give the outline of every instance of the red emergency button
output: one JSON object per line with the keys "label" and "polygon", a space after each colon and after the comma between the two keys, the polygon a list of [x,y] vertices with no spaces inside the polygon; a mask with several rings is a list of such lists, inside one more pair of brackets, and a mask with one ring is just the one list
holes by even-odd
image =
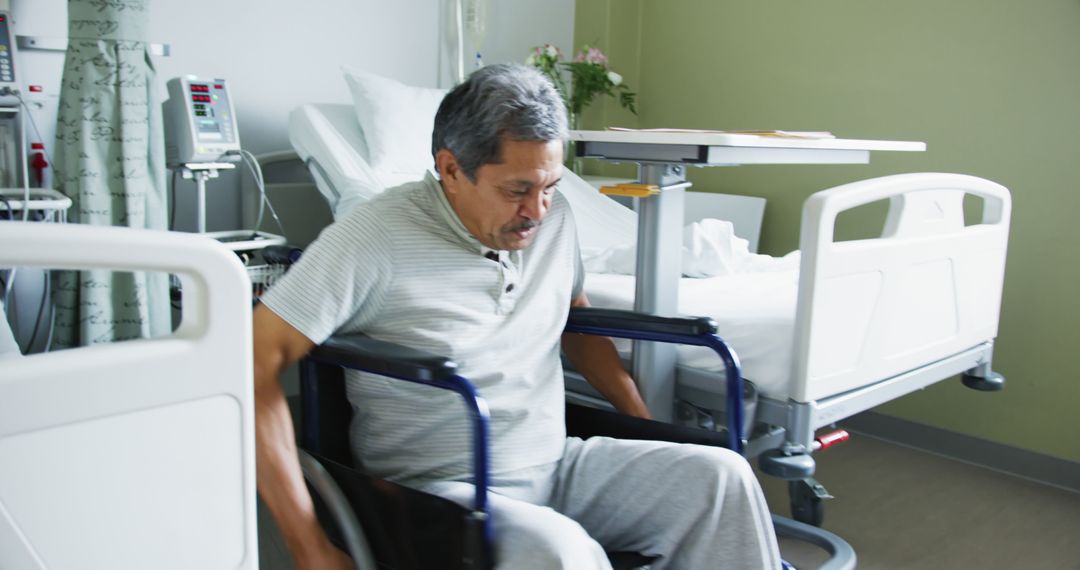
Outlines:
{"label": "red emergency button", "polygon": [[39,85],[31,85],[30,84],[29,89],[30,92],[39,93],[44,91],[43,86]]}

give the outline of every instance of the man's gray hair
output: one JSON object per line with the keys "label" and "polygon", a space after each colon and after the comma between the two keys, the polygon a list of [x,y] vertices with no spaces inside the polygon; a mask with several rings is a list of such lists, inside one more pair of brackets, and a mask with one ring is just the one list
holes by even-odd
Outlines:
{"label": "man's gray hair", "polygon": [[565,141],[568,137],[566,110],[560,95],[548,78],[534,68],[518,64],[498,64],[484,67],[472,73],[465,82],[452,89],[443,100],[436,115],[432,139],[432,155],[445,148],[452,152],[466,176],[475,183],[476,171],[483,165],[501,162],[501,142],[504,138],[517,141]]}

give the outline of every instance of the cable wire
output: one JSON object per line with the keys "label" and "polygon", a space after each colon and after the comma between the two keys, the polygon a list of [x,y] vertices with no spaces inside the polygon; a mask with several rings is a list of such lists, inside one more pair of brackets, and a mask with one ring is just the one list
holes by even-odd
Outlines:
{"label": "cable wire", "polygon": [[283,237],[286,235],[283,225],[266,193],[263,175],[261,167],[253,154],[249,151],[241,149],[241,155],[248,168],[255,180],[261,196],[259,212],[255,226],[253,231],[257,232],[262,225],[264,207],[269,210],[279,229]]}
{"label": "cable wire", "polygon": [[27,147],[26,118],[26,113],[19,113],[20,117],[21,153],[20,161],[21,163],[23,194],[23,214],[22,219],[25,223],[29,218],[30,202],[29,170],[28,169],[29,155]]}
{"label": "cable wire", "polygon": [[38,139],[43,143],[43,147],[42,151],[51,168],[55,175],[54,163],[44,144],[45,141],[39,130],[27,104],[17,89],[13,93],[21,105],[26,111],[26,115]]}
{"label": "cable wire", "polygon": [[[28,167],[29,151],[27,144],[27,120],[37,139],[42,143],[41,151],[48,163],[48,167],[55,176],[55,164],[45,145],[45,140],[38,127],[29,106],[19,90],[11,90],[11,94],[15,96],[23,110],[20,114],[21,128],[21,156],[23,179],[23,221],[28,221],[30,217],[30,184]],[[55,330],[55,308],[49,301],[52,292],[50,272],[43,270],[43,283],[41,300],[30,338],[26,348],[28,353],[33,347],[41,330],[41,321],[47,306],[50,310],[49,326],[44,349],[45,353],[50,351]],[[67,210],[48,212],[41,212],[40,221],[48,223],[67,223]],[[4,285],[4,307],[10,307],[9,302],[14,292],[16,268],[9,270],[8,280]],[[7,208],[9,219],[14,219],[14,212],[7,199],[1,198]]]}
{"label": "cable wire", "polygon": [[36,124],[29,106],[23,98],[19,90],[15,89],[9,91],[15,97],[24,111],[19,113],[21,123],[20,127],[21,135],[21,166],[23,177],[23,186],[24,194],[23,221],[27,221],[29,217],[30,190],[28,165],[29,159],[29,152],[27,146],[26,125],[27,119],[38,140],[42,141],[42,151],[48,163],[48,168],[55,174],[54,163],[45,145],[45,140]]}
{"label": "cable wire", "polygon": [[5,307],[11,307],[10,300],[12,294],[14,282],[18,268],[13,267],[8,270],[6,282],[4,285],[4,289],[3,302]]}
{"label": "cable wire", "polygon": [[260,192],[260,198],[259,211],[253,231],[257,232],[261,226],[266,208],[267,199],[266,201],[264,180],[262,177],[261,166],[255,161],[257,168],[252,168],[248,156],[241,150],[241,156],[255,180],[256,185]]}
{"label": "cable wire", "polygon": [[40,328],[41,321],[45,311],[51,292],[50,276],[48,271],[43,269],[42,272],[43,279],[42,294],[41,299],[30,338],[26,346],[25,354],[31,352],[37,339]]}
{"label": "cable wire", "polygon": [[172,169],[169,191],[170,197],[168,230],[172,231],[175,226],[176,204],[176,178],[179,168]]}

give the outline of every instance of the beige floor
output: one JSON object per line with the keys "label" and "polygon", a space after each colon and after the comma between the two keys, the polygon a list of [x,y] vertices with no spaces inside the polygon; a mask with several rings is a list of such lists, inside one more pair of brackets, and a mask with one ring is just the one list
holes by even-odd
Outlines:
{"label": "beige floor", "polygon": [[[818,454],[818,478],[836,498],[827,502],[824,527],[847,540],[857,552],[859,569],[1057,569],[1080,570],[1080,495],[856,434],[851,441]],[[263,569],[286,569],[292,567],[280,539],[263,526],[260,536],[260,561]],[[784,557],[801,570],[816,568],[825,558],[823,553],[803,544],[781,540]],[[761,479],[773,512],[788,515],[786,483],[767,477]],[[261,523],[270,518],[261,510]]]}
{"label": "beige floor", "polygon": [[[847,540],[855,548],[860,569],[1040,569],[1047,568],[1080,570],[1080,495],[857,434],[849,442],[818,454],[817,478],[836,498],[827,502],[824,527]],[[816,567],[824,557],[800,545],[782,541],[785,558],[802,570]],[[761,480],[773,512],[788,515],[786,483],[765,477]]]}

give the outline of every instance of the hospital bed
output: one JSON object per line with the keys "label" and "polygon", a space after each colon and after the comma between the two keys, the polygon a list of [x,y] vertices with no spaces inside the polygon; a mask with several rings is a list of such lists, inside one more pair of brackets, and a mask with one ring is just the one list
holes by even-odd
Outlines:
{"label": "hospital bed", "polygon": [[192,235],[121,228],[0,221],[1,267],[159,271],[177,275],[186,291],[180,326],[169,336],[98,345],[27,356],[8,356],[0,366],[0,568],[230,568],[257,569],[253,400],[250,282],[236,255],[211,239]]}
{"label": "hospital bed", "polygon": [[[792,486],[793,505],[802,520],[819,523],[822,488],[810,479],[815,466],[809,454],[831,442],[816,437],[816,431],[852,415],[961,373],[966,386],[981,390],[1000,390],[1004,379],[990,368],[1000,305],[1011,202],[1008,190],[994,183],[970,176],[924,173],[861,181],[816,193],[807,200],[803,212],[799,253],[780,260],[740,252],[726,259],[739,268],[709,278],[676,278],[678,306],[661,312],[712,316],[739,356],[750,385],[748,419],[752,432],[746,453],[761,457],[762,468],[768,473],[804,483]],[[290,140],[337,215],[389,186],[420,177],[424,172],[378,169],[366,160],[374,149],[384,152],[379,138],[363,130],[351,105],[307,104],[290,115]],[[637,216],[567,174],[559,188],[575,211],[587,267],[602,269],[635,243]],[[712,428],[723,424],[724,398],[721,366],[691,346],[678,350],[669,405],[676,422]],[[884,231],[876,238],[834,243],[834,225],[840,212],[879,200],[890,203]],[[633,275],[590,271],[585,288],[595,307],[632,308],[640,291]],[[580,377],[567,374],[568,399],[604,405]],[[420,143],[385,145],[401,152],[428,152],[429,132],[377,133],[386,136],[424,139]],[[964,196],[975,196],[983,201],[982,219],[965,223]],[[865,153],[840,149],[848,153],[841,162],[866,162]],[[714,248],[738,250],[738,242],[730,239]],[[622,160],[643,162],[642,157],[624,156]]]}

